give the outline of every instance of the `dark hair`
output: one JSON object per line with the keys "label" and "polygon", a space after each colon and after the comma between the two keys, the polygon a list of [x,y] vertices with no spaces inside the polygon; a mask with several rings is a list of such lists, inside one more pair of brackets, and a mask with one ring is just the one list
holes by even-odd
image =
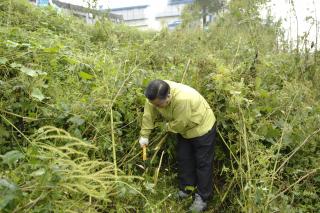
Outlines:
{"label": "dark hair", "polygon": [[170,88],[169,84],[162,80],[157,79],[152,81],[151,81],[147,87],[145,91],[145,96],[150,100],[155,100],[156,98],[161,99],[165,99],[168,95],[170,92]]}

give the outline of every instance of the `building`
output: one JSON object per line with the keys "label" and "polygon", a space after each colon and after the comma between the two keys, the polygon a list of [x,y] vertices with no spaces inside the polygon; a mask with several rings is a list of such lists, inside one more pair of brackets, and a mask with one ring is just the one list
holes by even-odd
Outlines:
{"label": "building", "polygon": [[194,1],[192,0],[137,0],[133,1],[125,0],[109,0],[106,5],[101,5],[101,7],[107,7],[113,13],[118,14],[123,16],[124,22],[130,26],[136,27],[140,29],[152,29],[159,30],[164,27],[168,27],[169,29],[173,29],[181,24],[181,15],[184,7],[188,4],[192,3]]}
{"label": "building", "polygon": [[182,20],[181,21],[181,17],[183,10],[183,8],[187,5],[193,2],[193,0],[169,0],[167,5],[165,9],[157,14],[155,18],[158,22],[160,22],[163,27],[165,26],[169,28],[169,29],[173,29],[180,25]]}
{"label": "building", "polygon": [[56,8],[61,11],[68,13],[83,19],[88,23],[94,23],[97,19],[98,18],[104,16],[108,17],[109,20],[115,23],[122,23],[123,21],[123,17],[122,15],[114,14],[109,11],[105,11],[101,10],[93,9],[79,5],[69,3],[64,1],[58,0],[28,0],[32,3],[38,6],[48,6],[50,5]]}
{"label": "building", "polygon": [[[170,30],[174,29],[182,23],[181,17],[183,10],[185,6],[194,2],[194,0],[129,0],[108,0],[105,4],[101,3],[101,7],[109,8],[111,12],[116,14],[123,15],[124,22],[130,26],[133,26],[142,29],[152,29],[159,30],[166,27]],[[197,26],[201,27],[203,20],[199,20],[192,24],[192,26]],[[206,24],[213,20],[211,15],[206,16]]]}
{"label": "building", "polygon": [[123,17],[123,21],[127,24],[138,28],[148,28],[148,19],[146,13],[146,9],[147,9],[149,5],[134,5],[136,6],[123,7],[107,9],[108,10],[110,10],[112,14],[116,14],[119,15]]}
{"label": "building", "polygon": [[52,4],[61,9],[85,20],[86,20],[87,23],[91,23],[91,24],[95,22],[97,18],[102,16],[105,15],[109,18],[108,19],[115,23],[120,23],[123,21],[123,17],[120,15],[111,13],[108,11],[107,11],[92,9],[85,7],[68,3],[57,0],[51,0],[52,2]]}

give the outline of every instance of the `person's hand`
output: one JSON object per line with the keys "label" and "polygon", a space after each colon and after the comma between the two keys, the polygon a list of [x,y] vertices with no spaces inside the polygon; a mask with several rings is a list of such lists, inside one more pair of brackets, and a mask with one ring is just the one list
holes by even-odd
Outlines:
{"label": "person's hand", "polygon": [[140,145],[141,147],[146,146],[148,145],[149,141],[149,139],[144,137],[140,137],[139,140]]}

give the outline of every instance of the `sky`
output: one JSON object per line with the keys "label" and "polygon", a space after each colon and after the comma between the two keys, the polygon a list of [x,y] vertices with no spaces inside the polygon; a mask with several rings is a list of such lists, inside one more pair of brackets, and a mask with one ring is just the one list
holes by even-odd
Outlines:
{"label": "sky", "polygon": [[[309,39],[315,41],[316,33],[315,20],[313,24],[312,21],[313,19],[306,20],[306,17],[310,16],[318,18],[319,27],[320,29],[320,0],[294,0],[294,7],[289,3],[289,0],[272,0],[269,6],[271,6],[272,15],[277,19],[282,19],[282,25],[286,31],[286,36],[292,40],[296,40],[296,31],[301,36],[306,32],[310,31]],[[295,8],[296,13],[298,22],[298,31],[297,29],[297,23],[294,15],[293,8]],[[289,31],[291,25],[291,33]],[[318,34],[318,40],[320,39]],[[320,41],[317,42],[320,43]]]}

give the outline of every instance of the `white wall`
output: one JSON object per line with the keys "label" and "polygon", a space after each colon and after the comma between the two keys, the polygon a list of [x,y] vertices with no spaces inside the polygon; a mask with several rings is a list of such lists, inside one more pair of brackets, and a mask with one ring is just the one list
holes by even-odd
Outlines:
{"label": "white wall", "polygon": [[162,26],[161,22],[155,17],[161,13],[168,13],[173,11],[173,10],[177,10],[176,6],[172,9],[172,7],[168,6],[168,0],[109,0],[106,2],[101,2],[101,3],[105,9],[107,8],[111,9],[115,8],[128,7],[135,6],[148,5],[148,6],[145,10],[145,14],[147,19],[146,22],[148,24],[148,28],[151,29],[159,30],[163,27]]}

